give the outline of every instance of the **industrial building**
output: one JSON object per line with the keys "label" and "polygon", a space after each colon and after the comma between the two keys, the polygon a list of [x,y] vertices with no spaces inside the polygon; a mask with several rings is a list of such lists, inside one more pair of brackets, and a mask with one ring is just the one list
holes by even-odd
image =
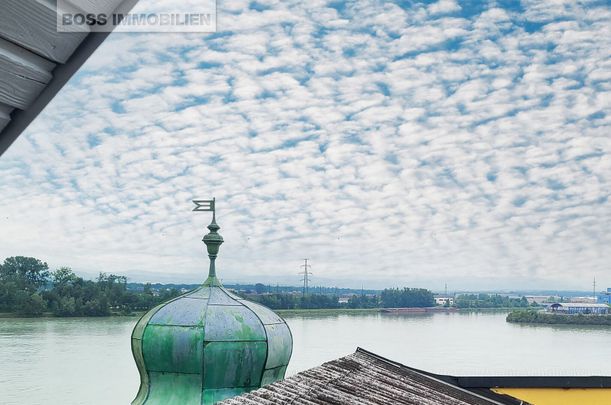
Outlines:
{"label": "industrial building", "polygon": [[606,304],[611,305],[611,288],[607,288],[607,290],[599,293],[597,297],[597,303],[602,304]]}
{"label": "industrial building", "polygon": [[606,304],[578,303],[555,303],[548,306],[547,309],[548,312],[570,314],[592,314],[601,315],[609,313],[609,306]]}

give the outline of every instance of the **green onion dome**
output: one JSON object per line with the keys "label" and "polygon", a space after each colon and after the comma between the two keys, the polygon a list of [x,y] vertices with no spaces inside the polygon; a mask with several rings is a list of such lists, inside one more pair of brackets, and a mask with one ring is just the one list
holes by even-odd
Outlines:
{"label": "green onion dome", "polygon": [[204,237],[210,259],[209,277],[201,287],[153,308],[138,321],[132,333],[132,351],[140,373],[141,383],[139,391],[132,404],[163,405],[213,404],[218,401],[253,390],[270,383],[283,379],[292,353],[292,335],[285,321],[271,310],[261,305],[246,300],[227,291],[216,277],[215,261],[222,238],[217,232],[220,228],[213,219],[208,228],[211,232]]}

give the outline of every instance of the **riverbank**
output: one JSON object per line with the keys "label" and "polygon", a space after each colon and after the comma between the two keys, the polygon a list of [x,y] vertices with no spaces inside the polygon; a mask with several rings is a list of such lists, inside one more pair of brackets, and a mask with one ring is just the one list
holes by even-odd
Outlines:
{"label": "riverbank", "polygon": [[415,314],[419,313],[450,312],[457,312],[459,308],[451,307],[409,307],[405,308],[381,308],[379,312],[390,314]]}
{"label": "riverbank", "polygon": [[[464,313],[467,312],[502,312],[523,311],[527,311],[531,310],[526,308],[516,309],[516,307],[492,307],[490,308],[459,308],[460,312]],[[540,307],[534,307],[533,310],[536,310],[542,308]]]}
{"label": "riverbank", "polygon": [[121,312],[112,312],[108,315],[90,316],[85,315],[71,316],[61,316],[55,315],[51,312],[45,312],[39,315],[27,315],[15,313],[0,312],[0,319],[17,318],[56,318],[60,319],[65,318],[98,318],[121,317],[133,317],[145,315],[146,311],[135,311],[127,313]]}
{"label": "riverbank", "polygon": [[353,315],[372,314],[380,312],[380,308],[362,309],[336,308],[331,309],[285,309],[273,310],[277,313],[282,316],[303,315],[313,316],[326,315]]}
{"label": "riverbank", "polygon": [[[516,308],[482,308],[430,307],[413,307],[409,308],[380,308],[354,309],[350,308],[294,309],[278,309],[273,311],[280,315],[285,316],[294,316],[298,315],[309,316],[340,315],[353,315],[383,313],[392,314],[413,314],[424,313],[447,312],[506,312],[514,310]],[[12,313],[0,312],[0,319],[5,318],[73,318],[70,316],[57,316],[50,312],[46,312],[40,315],[33,316],[29,316]],[[101,316],[74,316],[77,317],[89,317],[93,318],[116,317],[138,317],[143,315],[147,311],[133,311],[128,313],[118,312],[113,312],[109,315]]]}
{"label": "riverbank", "polygon": [[[314,316],[325,315],[355,315],[379,313],[381,309],[379,308],[367,309],[358,309],[339,308],[335,309],[297,309],[273,310],[281,316],[302,315]],[[57,316],[50,312],[46,312],[40,315],[32,316],[26,316],[21,314],[0,312],[0,319],[38,318],[55,318],[59,319],[66,318],[77,318],[82,316],[75,317]],[[140,317],[147,311],[136,311],[138,312],[124,313],[116,312],[106,316],[84,316],[88,318],[130,317]]]}
{"label": "riverbank", "polygon": [[579,314],[573,315],[555,314],[533,311],[513,311],[506,316],[506,321],[510,323],[546,324],[548,325],[553,324],[582,325],[588,325],[611,326],[611,315],[587,315]]}

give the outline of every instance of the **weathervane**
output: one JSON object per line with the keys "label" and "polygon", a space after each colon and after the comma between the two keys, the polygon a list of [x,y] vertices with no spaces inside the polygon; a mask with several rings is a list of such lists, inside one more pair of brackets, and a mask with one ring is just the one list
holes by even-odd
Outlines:
{"label": "weathervane", "polygon": [[212,211],[213,213],[213,218],[214,220],[215,206],[215,198],[211,199],[213,200],[193,200],[193,203],[197,206],[192,210],[195,211]]}
{"label": "weathervane", "polygon": [[208,278],[204,284],[205,285],[220,285],[220,281],[216,278],[215,265],[215,261],[217,257],[220,245],[224,242],[223,237],[217,232],[220,228],[216,222],[215,213],[215,197],[211,200],[193,200],[195,207],[192,211],[213,211],[213,216],[212,221],[207,228],[211,231],[204,236],[202,240],[206,244],[208,255],[210,259],[210,265]]}

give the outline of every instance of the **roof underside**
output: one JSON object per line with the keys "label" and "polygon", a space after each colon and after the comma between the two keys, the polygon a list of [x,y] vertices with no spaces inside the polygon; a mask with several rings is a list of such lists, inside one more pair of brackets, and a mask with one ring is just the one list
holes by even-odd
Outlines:
{"label": "roof underside", "polygon": [[[58,12],[55,0],[2,0],[0,16],[0,156],[9,147],[104,40],[110,34],[106,32],[95,33],[82,28],[69,33],[58,32],[56,28],[56,17]],[[138,0],[96,0],[95,5],[102,13],[118,12],[125,13],[131,9]]]}
{"label": "roof underside", "polygon": [[474,404],[478,405],[501,404],[520,404],[511,397],[495,394],[490,391],[486,396],[476,393],[412,369],[387,360],[360,349],[355,353],[297,374],[285,380],[277,382],[255,391],[221,402],[227,405],[256,404],[353,404],[372,405],[376,404],[457,405]]}

